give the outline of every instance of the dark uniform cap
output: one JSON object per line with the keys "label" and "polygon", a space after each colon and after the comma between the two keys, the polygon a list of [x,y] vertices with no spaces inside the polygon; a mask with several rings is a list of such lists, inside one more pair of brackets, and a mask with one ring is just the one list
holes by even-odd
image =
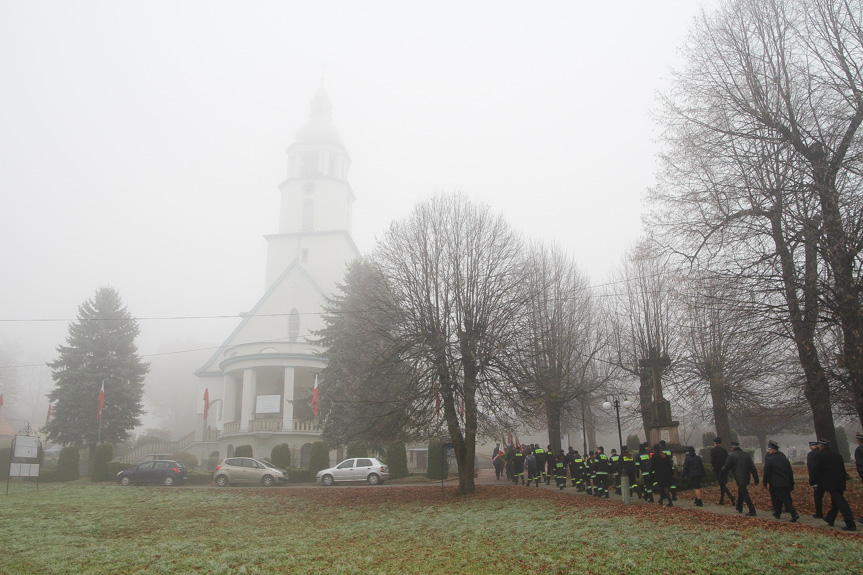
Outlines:
{"label": "dark uniform cap", "polygon": [[768,449],[779,450],[779,446],[775,441],[771,440],[769,440],[767,445]]}
{"label": "dark uniform cap", "polygon": [[856,437],[857,440],[863,440],[863,432],[857,432]]}
{"label": "dark uniform cap", "polygon": [[733,447],[739,447],[740,445],[740,443],[735,441],[733,441],[729,444]]}
{"label": "dark uniform cap", "polygon": [[808,443],[810,447],[814,447],[819,445],[819,442],[817,441],[809,441]]}
{"label": "dark uniform cap", "polygon": [[818,443],[819,445],[828,446],[830,445],[830,441],[825,439],[819,439]]}
{"label": "dark uniform cap", "polygon": [[713,443],[721,443],[722,441],[720,437],[716,437],[713,441],[715,442]]}

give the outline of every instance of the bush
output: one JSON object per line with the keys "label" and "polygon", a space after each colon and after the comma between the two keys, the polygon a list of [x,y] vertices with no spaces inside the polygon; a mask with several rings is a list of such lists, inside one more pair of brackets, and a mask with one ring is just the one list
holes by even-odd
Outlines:
{"label": "bush", "polygon": [[287,469],[291,464],[291,453],[290,446],[284,442],[273,447],[271,451],[270,457],[273,464],[275,466],[282,469]]}
{"label": "bush", "polygon": [[348,444],[345,459],[363,457],[368,457],[368,453],[367,448],[365,444],[361,442],[353,442]]}
{"label": "bush", "polygon": [[0,479],[8,479],[8,477],[11,459],[11,447],[9,447],[0,449]]}
{"label": "bush", "polygon": [[329,445],[324,441],[317,441],[311,444],[308,469],[312,474],[313,478],[318,471],[330,467],[329,454]]}
{"label": "bush", "polygon": [[110,479],[107,468],[108,463],[113,459],[113,446],[110,444],[99,444],[95,451],[93,468],[91,471],[91,481],[96,482],[106,481]]}
{"label": "bush", "polygon": [[407,461],[407,456],[405,444],[401,442],[392,442],[387,445],[386,450],[386,462],[389,467],[390,479],[397,479],[409,476]]}
{"label": "bush", "polygon": [[80,457],[78,448],[74,446],[65,446],[61,451],[59,455],[57,467],[57,480],[61,482],[66,482],[75,480],[79,478],[79,463]]}
{"label": "bush", "polygon": [[635,434],[627,435],[626,445],[631,454],[635,454],[639,452],[640,440],[639,436]]}
{"label": "bush", "polygon": [[188,452],[183,451],[181,452],[177,452],[170,455],[169,458],[177,461],[181,463],[186,467],[188,472],[195,470],[198,466],[199,462],[197,457],[193,454]]}
{"label": "bush", "polygon": [[212,473],[202,472],[197,471],[195,472],[191,472],[187,474],[187,485],[207,485],[211,483],[213,477]]}
{"label": "bush", "polygon": [[288,483],[310,483],[314,482],[318,470],[313,471],[309,469],[299,468],[292,468],[286,470],[288,473]]}
{"label": "bush", "polygon": [[441,480],[439,479],[448,477],[449,471],[449,462],[446,454],[442,457],[443,448],[442,443],[439,439],[433,439],[428,446],[428,464],[426,474],[426,478]]}
{"label": "bush", "polygon": [[237,446],[234,452],[234,457],[253,457],[253,449],[251,445],[241,445]]}

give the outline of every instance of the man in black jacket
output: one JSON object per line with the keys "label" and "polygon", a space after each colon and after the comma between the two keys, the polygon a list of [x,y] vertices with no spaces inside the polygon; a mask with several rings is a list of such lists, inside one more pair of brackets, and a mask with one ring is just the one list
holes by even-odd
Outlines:
{"label": "man in black jacket", "polygon": [[792,467],[786,456],[780,451],[778,444],[771,440],[768,444],[768,453],[765,459],[763,474],[763,481],[764,487],[769,489],[773,507],[773,516],[779,520],[784,506],[791,515],[790,522],[795,522],[800,518],[793,506],[791,492],[794,488],[794,480]]}
{"label": "man in black jacket", "polygon": [[721,438],[717,437],[714,440],[714,446],[711,450],[710,455],[711,466],[712,466],[721,490],[720,495],[719,505],[723,504],[726,493],[730,500],[732,506],[736,506],[736,501],[727,486],[727,476],[723,476],[720,472],[726,462],[728,455],[727,450],[721,446]]}
{"label": "man in black jacket", "polygon": [[815,514],[811,517],[818,519],[823,518],[823,505],[824,489],[818,483],[814,472],[815,468],[815,460],[819,453],[819,441],[809,442],[810,451],[807,455],[807,467],[809,474],[809,483],[813,488]]}
{"label": "man in black jacket", "polygon": [[748,453],[741,450],[738,442],[731,442],[732,450],[720,472],[720,474],[731,472],[733,475],[738,487],[737,505],[736,506],[738,513],[742,513],[744,502],[748,508],[747,516],[756,516],[756,511],[749,494],[748,487],[751,475],[756,486],[760,483],[754,463]]}
{"label": "man in black jacket", "polygon": [[[837,515],[840,511],[846,524],[842,529],[846,531],[857,531],[856,525],[851,508],[844,496],[847,476],[844,459],[838,452],[830,450],[830,442],[826,440],[819,440],[820,453],[814,458],[815,468],[815,480],[818,486],[831,495],[831,507],[824,519],[832,527]],[[810,473],[810,484],[813,480]]]}

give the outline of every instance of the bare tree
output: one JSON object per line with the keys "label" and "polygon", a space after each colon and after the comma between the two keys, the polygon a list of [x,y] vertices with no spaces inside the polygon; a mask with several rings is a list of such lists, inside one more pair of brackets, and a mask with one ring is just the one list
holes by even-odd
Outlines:
{"label": "bare tree", "polygon": [[[461,195],[442,195],[417,206],[406,220],[393,223],[369,260],[375,277],[361,299],[366,309],[367,326],[354,326],[359,334],[368,334],[372,340],[366,365],[356,363],[364,374],[388,375],[380,381],[391,383],[388,394],[422,404],[428,412],[439,402],[443,423],[454,447],[459,473],[459,493],[468,494],[474,492],[474,465],[476,438],[483,422],[507,411],[514,396],[512,375],[517,347],[517,332],[523,307],[521,241],[502,217],[492,215],[487,207],[474,204]],[[366,378],[350,385],[359,390],[361,384],[378,385],[379,379]],[[332,356],[342,352],[337,346],[329,348]],[[383,401],[385,394],[377,392],[375,396]]]}
{"label": "bare tree", "polygon": [[554,453],[561,449],[562,427],[565,415],[580,417],[580,403],[607,383],[608,373],[598,371],[597,360],[605,352],[608,345],[607,334],[603,331],[599,315],[600,311],[587,278],[578,269],[575,264],[560,248],[535,245],[526,256],[524,267],[526,275],[524,286],[526,303],[519,360],[519,379],[524,383],[519,389],[524,402],[530,408],[544,412],[550,444]]}
{"label": "bare tree", "polygon": [[687,66],[675,74],[675,88],[665,97],[663,121],[669,146],[657,188],[651,192],[652,222],[667,244],[698,265],[726,273],[761,297],[760,313],[786,324],[805,375],[804,389],[819,437],[835,438],[828,377],[816,343],[825,302],[836,302],[831,311],[843,326],[845,344],[850,374],[860,347],[855,325],[859,304],[848,301],[847,264],[856,270],[858,254],[848,249],[861,243],[841,236],[832,199],[843,197],[838,203],[844,222],[859,236],[855,134],[861,118],[856,67],[839,72],[860,54],[855,21],[861,10],[859,1],[740,0],[723,4],[714,14],[703,14],[685,50]]}

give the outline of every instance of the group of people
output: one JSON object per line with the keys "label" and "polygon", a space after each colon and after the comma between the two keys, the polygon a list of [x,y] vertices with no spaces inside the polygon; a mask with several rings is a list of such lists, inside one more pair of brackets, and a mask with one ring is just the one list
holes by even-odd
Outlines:
{"label": "group of people", "polygon": [[[555,483],[560,490],[565,489],[568,478],[575,490],[602,498],[609,498],[611,490],[621,495],[621,478],[626,477],[633,493],[640,499],[670,506],[677,500],[677,487],[672,452],[662,440],[650,450],[648,442],[640,444],[638,453],[632,455],[625,446],[619,455],[614,448],[608,456],[602,446],[584,456],[570,446],[568,452],[553,453],[550,445],[545,450],[536,444],[496,446],[492,458],[496,476],[526,486]],[[809,483],[813,488],[816,512],[813,517],[822,518],[832,527],[838,514],[842,515],[845,531],[856,531],[856,522],[844,494],[847,476],[842,455],[830,449],[829,440],[810,442],[810,452],[807,459]],[[710,452],[710,461],[720,487],[719,505],[723,505],[726,497],[740,514],[746,505],[748,517],[757,515],[748,489],[751,482],[759,486],[759,475],[751,456],[740,448],[739,443],[732,441],[730,454],[723,446],[721,438],[717,437]],[[763,469],[763,484],[770,492],[774,518],[779,519],[783,512],[790,513],[790,522],[796,522],[800,516],[794,507],[791,493],[795,487],[793,470],[789,460],[774,441],[769,441]],[[703,506],[701,483],[706,474],[702,459],[690,445],[687,450],[682,472],[694,491],[696,506]],[[858,473],[863,481],[863,433],[858,433],[855,462]],[[830,494],[830,510],[823,515],[823,499],[825,494]],[[730,477],[737,486],[737,495],[732,494],[727,486]]]}
{"label": "group of people", "polygon": [[[602,445],[584,456],[570,446],[568,453],[561,450],[554,454],[550,445],[545,450],[536,444],[510,445],[504,449],[497,445],[492,455],[492,460],[498,481],[502,478],[526,486],[545,484],[550,485],[552,478],[560,490],[566,488],[568,478],[571,486],[578,491],[600,498],[609,498],[612,490],[617,494],[621,494],[621,478],[626,477],[633,493],[650,502],[654,502],[656,495],[660,504],[671,506],[677,499],[677,488],[672,453],[663,440],[651,450],[646,442],[640,445],[638,453],[632,455],[625,446],[619,454],[615,448],[607,455]],[[684,473],[689,473],[689,468],[685,464]],[[702,465],[699,477],[704,475]],[[699,497],[697,505],[702,505]]]}

